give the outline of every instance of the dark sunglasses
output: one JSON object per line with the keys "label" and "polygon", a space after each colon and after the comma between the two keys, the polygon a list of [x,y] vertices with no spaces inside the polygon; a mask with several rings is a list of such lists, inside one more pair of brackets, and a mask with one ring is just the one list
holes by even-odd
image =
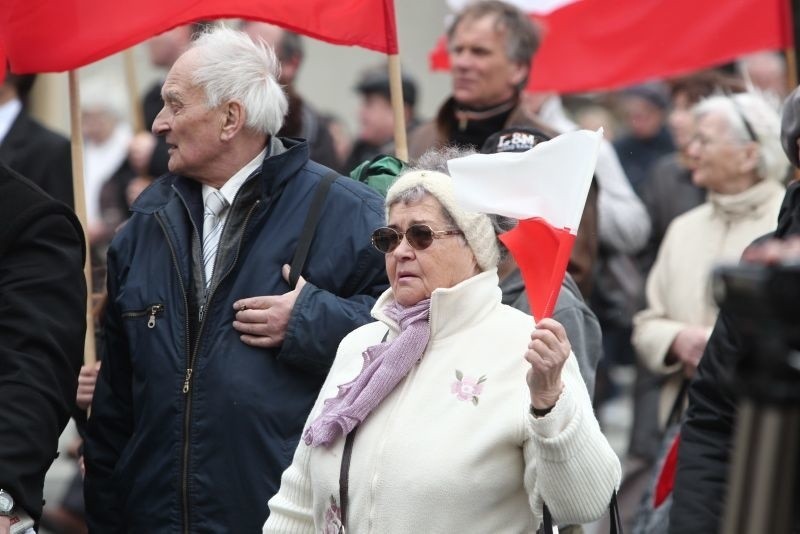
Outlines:
{"label": "dark sunglasses", "polygon": [[416,250],[423,250],[427,248],[432,244],[433,240],[447,236],[454,235],[463,235],[463,232],[459,230],[447,230],[435,231],[425,224],[415,224],[407,228],[406,232],[400,232],[393,228],[387,227],[382,227],[375,230],[371,236],[371,241],[374,247],[381,252],[385,253],[389,253],[398,248],[404,236],[412,248]]}

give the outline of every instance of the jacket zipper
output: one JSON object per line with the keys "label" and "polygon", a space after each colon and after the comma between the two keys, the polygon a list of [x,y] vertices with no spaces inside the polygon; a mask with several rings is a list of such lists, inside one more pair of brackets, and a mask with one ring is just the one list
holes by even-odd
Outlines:
{"label": "jacket zipper", "polygon": [[[190,351],[190,345],[187,343],[187,364],[182,391],[185,397],[185,402],[183,432],[184,436],[181,475],[181,485],[183,513],[184,533],[189,534],[188,478],[189,436],[191,413],[191,383],[193,368],[199,347],[199,342],[196,341],[194,351]],[[237,262],[248,223],[255,208],[260,204],[260,200],[256,200],[248,212],[242,224],[242,235],[231,267],[210,290],[203,306],[206,310],[210,305],[219,282],[229,274]],[[178,269],[177,257],[171,242],[167,236],[168,241],[175,265],[181,284],[186,310],[186,339],[189,340],[188,300],[182,278]],[[200,322],[195,339],[199,341],[203,332],[205,315],[201,309]],[[166,235],[166,230],[163,223],[159,220]]]}
{"label": "jacket zipper", "polygon": [[147,324],[148,328],[153,329],[156,325],[156,315],[163,313],[165,308],[163,304],[155,304],[140,311],[135,311],[122,313],[122,318],[132,318],[149,316]]}
{"label": "jacket zipper", "polygon": [[[182,509],[184,532],[188,534],[189,530],[188,526],[189,522],[188,513],[188,487],[187,474],[188,448],[189,444],[188,439],[189,413],[191,406],[191,399],[188,395],[185,400],[184,413],[184,434],[181,482],[181,486],[183,510]],[[190,340],[189,309],[188,298],[174,247],[167,231],[164,223],[158,213],[153,214],[163,231],[170,250],[173,262],[178,278],[184,302],[185,310],[185,339]],[[186,343],[187,370],[187,379],[184,385],[183,391],[185,394],[188,390],[186,385],[191,374],[191,370],[189,365],[190,359],[190,344]]]}

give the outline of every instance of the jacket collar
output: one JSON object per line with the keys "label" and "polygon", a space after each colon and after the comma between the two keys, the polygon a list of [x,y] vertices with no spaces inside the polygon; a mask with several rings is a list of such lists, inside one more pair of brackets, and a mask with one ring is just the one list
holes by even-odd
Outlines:
{"label": "jacket collar", "polygon": [[[501,291],[498,285],[497,269],[492,269],[476,275],[450,288],[442,288],[432,291],[430,314],[431,340],[447,337],[462,331],[468,327],[477,326],[501,303]],[[395,301],[391,287],[379,297],[371,312],[372,316],[388,326],[395,334],[400,331],[398,324],[384,313],[386,307]]]}
{"label": "jacket collar", "polygon": [[[302,168],[309,159],[309,148],[307,143],[300,139],[272,137],[269,144],[270,148],[259,169],[257,178],[260,198],[266,199],[282,189],[286,182]],[[173,199],[173,195],[177,192],[186,202],[189,207],[195,204],[196,196],[202,204],[200,184],[192,179],[171,173],[167,173],[152,184],[143,192],[132,206],[130,211],[151,214],[161,209]]]}

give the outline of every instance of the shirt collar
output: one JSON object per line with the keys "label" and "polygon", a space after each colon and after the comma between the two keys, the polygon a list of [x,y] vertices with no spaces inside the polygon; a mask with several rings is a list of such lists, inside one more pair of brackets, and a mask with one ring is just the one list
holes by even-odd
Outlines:
{"label": "shirt collar", "polygon": [[17,99],[13,99],[0,106],[0,143],[2,143],[16,118],[20,112],[22,108],[21,102]]}
{"label": "shirt collar", "polygon": [[[219,190],[228,202],[229,205],[232,205],[235,197],[241,187],[255,170],[257,170],[267,155],[267,148],[264,148],[257,156],[233,175]],[[202,188],[203,201],[205,205],[208,196],[215,188],[204,184]]]}

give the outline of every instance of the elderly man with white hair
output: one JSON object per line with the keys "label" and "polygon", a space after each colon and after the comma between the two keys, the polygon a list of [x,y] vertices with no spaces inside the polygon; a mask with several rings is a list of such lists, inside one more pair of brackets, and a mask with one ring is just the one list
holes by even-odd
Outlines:
{"label": "elderly man with white hair", "polygon": [[[305,420],[344,335],[370,320],[369,309],[388,284],[381,255],[370,246],[369,233],[383,222],[382,199],[366,187],[310,160],[306,141],[277,138],[288,104],[277,80],[277,62],[271,49],[239,32],[220,27],[199,37],[171,68],[162,90],[164,106],[153,124],[154,134],[164,136],[169,148],[169,171],[138,197],[131,219],[115,238],[108,254],[108,301],[103,361],[93,400],[86,441],[86,499],[89,528],[94,532],[257,532],[268,516],[267,500],[277,491],[281,473],[289,464]],[[309,246],[304,267],[290,274],[289,264],[303,241]],[[302,232],[311,212],[319,216],[313,233]],[[317,196],[321,183],[329,187],[326,196]]]}
{"label": "elderly man with white hair", "polygon": [[664,424],[684,380],[693,375],[703,353],[718,313],[711,291],[711,270],[716,262],[738,260],[745,248],[756,238],[774,230],[785,191],[782,182],[789,166],[780,144],[780,117],[761,96],[753,94],[736,94],[731,96],[714,96],[700,102],[693,109],[697,124],[695,134],[687,149],[691,161],[693,183],[708,190],[707,201],[673,220],[668,228],[647,281],[647,308],[634,317],[633,343],[642,362],[654,371],[669,377],[662,387],[659,421]]}

